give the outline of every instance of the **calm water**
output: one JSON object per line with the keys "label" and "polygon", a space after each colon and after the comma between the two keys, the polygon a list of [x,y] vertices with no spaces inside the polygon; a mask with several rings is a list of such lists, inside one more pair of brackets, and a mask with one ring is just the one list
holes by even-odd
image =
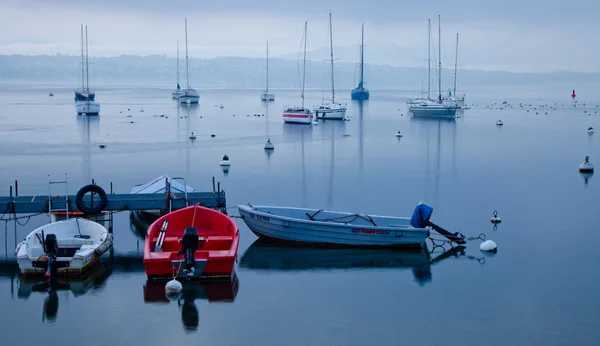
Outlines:
{"label": "calm water", "polygon": [[[165,302],[162,286],[147,286],[141,258],[143,243],[126,213],[116,214],[114,256],[84,281],[75,282],[52,297],[29,282],[21,282],[14,270],[14,245],[34,228],[49,221],[46,215],[33,218],[24,226],[0,222],[0,306],[1,344],[64,344],[65,337],[94,345],[139,344],[282,345],[449,344],[472,345],[600,345],[600,272],[597,265],[600,261],[600,181],[594,176],[586,178],[578,173],[578,165],[586,155],[600,166],[598,139],[585,133],[589,125],[600,131],[600,99],[586,99],[587,107],[571,108],[570,88],[531,91],[518,89],[469,91],[467,103],[476,105],[454,121],[425,120],[408,117],[404,100],[411,92],[373,91],[371,100],[361,104],[349,101],[349,91],[338,92],[348,102],[350,121],[321,123],[317,126],[285,125],[280,118],[283,106],[300,102],[297,91],[276,91],[277,101],[266,107],[258,101],[260,91],[201,91],[201,105],[192,108],[176,106],[167,89],[99,89],[96,96],[102,105],[101,117],[76,116],[70,88],[0,88],[0,190],[7,196],[10,185],[19,180],[19,195],[48,195],[48,179],[59,180],[67,174],[71,194],[93,179],[107,190],[111,181],[116,192],[127,193],[132,185],[144,183],[160,175],[182,176],[198,190],[212,190],[212,176],[222,184],[230,207],[244,203],[312,207],[385,215],[409,216],[421,198],[434,208],[433,222],[471,237],[483,232],[500,246],[496,255],[485,255],[479,251],[479,241],[470,242],[464,253],[447,252],[430,244],[425,252],[290,249],[262,246],[239,218],[235,220],[242,231],[235,280],[217,285],[195,285],[196,294],[181,305]],[[316,105],[327,92],[307,92],[307,105]],[[226,175],[218,165],[225,153],[233,164]],[[495,230],[489,220],[495,208],[503,221]],[[514,107],[502,109],[485,108],[506,99]],[[267,137],[276,145],[271,156],[262,149]],[[532,107],[557,103],[557,110]],[[199,138],[193,143],[187,138],[192,130]],[[51,194],[64,194],[64,189],[54,186]],[[394,136],[398,129],[405,135],[400,140]],[[518,104],[532,104],[528,112]],[[505,126],[494,125],[499,118]]]}

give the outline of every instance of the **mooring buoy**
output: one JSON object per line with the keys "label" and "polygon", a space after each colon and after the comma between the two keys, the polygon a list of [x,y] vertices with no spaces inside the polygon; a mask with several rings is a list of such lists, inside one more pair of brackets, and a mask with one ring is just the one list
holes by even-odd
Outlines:
{"label": "mooring buoy", "polygon": [[500,223],[501,221],[501,220],[498,216],[498,212],[495,210],[494,209],[493,216],[491,219],[491,222],[494,223]]}

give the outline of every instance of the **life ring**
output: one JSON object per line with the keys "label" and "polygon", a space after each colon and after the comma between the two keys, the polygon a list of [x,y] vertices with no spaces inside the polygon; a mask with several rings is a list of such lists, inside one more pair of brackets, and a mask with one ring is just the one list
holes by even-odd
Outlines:
{"label": "life ring", "polygon": [[[98,186],[93,184],[89,184],[81,188],[78,192],[76,196],[75,201],[77,207],[83,214],[88,215],[96,215],[101,213],[106,207],[108,202],[106,193],[102,188]],[[93,207],[88,207],[84,205],[83,200],[83,196],[90,192],[96,193],[100,197],[100,201]]]}

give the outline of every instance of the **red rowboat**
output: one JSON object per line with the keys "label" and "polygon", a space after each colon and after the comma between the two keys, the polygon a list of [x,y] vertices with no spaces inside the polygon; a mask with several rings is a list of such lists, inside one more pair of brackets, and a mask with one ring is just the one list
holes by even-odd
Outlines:
{"label": "red rowboat", "polygon": [[226,215],[212,209],[195,205],[172,212],[161,217],[151,224],[147,232],[144,249],[144,265],[148,279],[199,278],[231,277],[236,259],[239,242],[239,230],[236,224]]}

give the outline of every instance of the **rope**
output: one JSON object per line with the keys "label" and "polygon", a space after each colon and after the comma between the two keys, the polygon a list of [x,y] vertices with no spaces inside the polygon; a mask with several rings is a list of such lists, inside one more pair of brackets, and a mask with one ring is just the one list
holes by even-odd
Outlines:
{"label": "rope", "polygon": [[173,276],[173,280],[175,280],[179,275],[181,268],[181,267],[183,260],[181,260],[179,264],[178,268],[175,272],[175,268],[173,267],[172,266]]}
{"label": "rope", "polygon": [[[309,215],[307,214],[310,218],[311,220],[315,221],[319,221],[323,222],[324,221],[328,221],[342,223],[350,223],[354,221],[358,218],[360,218],[371,223],[375,226],[377,226],[369,215],[365,214],[367,216],[365,217],[361,216],[360,214],[356,213],[357,214],[350,215],[346,215],[334,218],[315,219]],[[345,222],[340,219],[351,217],[353,216],[354,217],[350,220]]]}

